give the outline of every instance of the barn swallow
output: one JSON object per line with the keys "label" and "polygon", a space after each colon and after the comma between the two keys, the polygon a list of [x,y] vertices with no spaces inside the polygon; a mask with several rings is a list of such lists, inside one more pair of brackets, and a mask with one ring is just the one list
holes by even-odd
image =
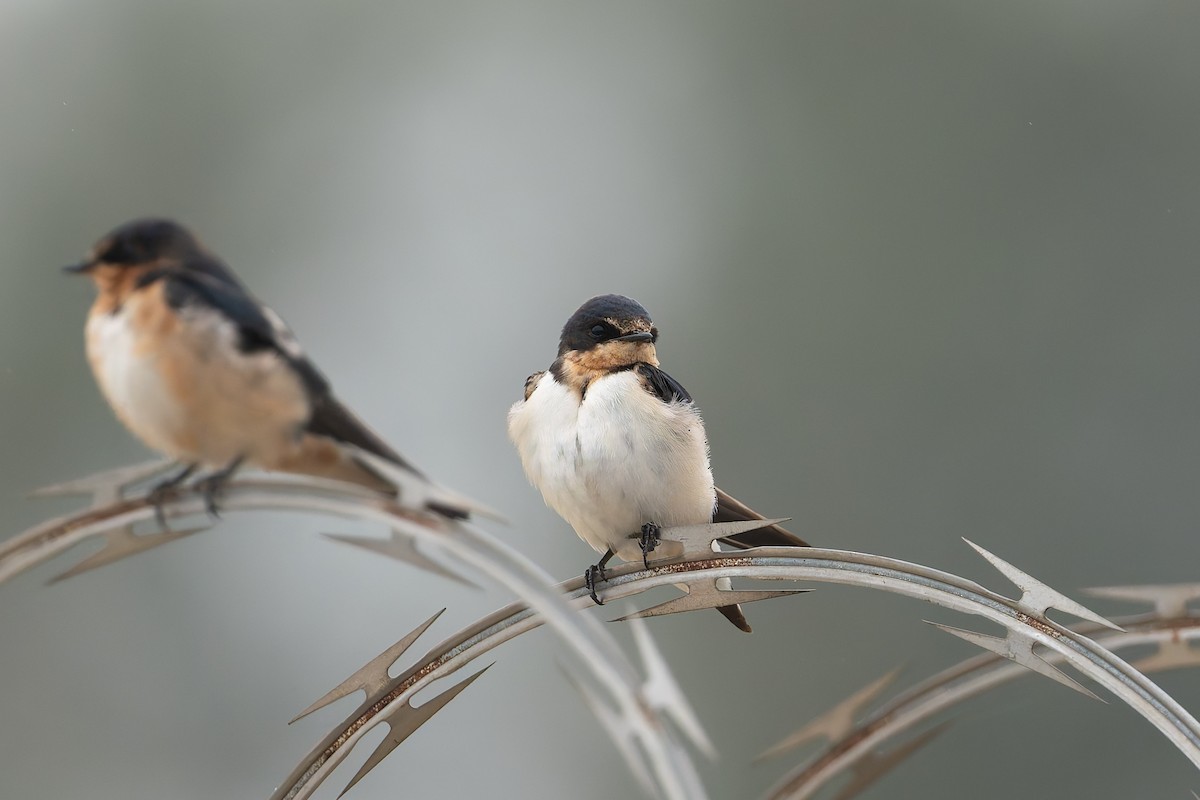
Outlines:
{"label": "barn swallow", "polygon": [[[306,356],[291,331],[276,313],[253,297],[231,270],[182,226],[168,219],[139,219],[120,226],[98,241],[84,260],[64,269],[89,276],[99,290],[85,326],[87,359],[104,396],[124,425],[148,446],[181,462],[182,470],[153,489],[155,498],[202,467],[214,470],[198,482],[212,513],[221,487],[243,463],[266,469],[342,480],[389,493],[394,487],[354,457],[353,448],[364,450],[420,477],[417,471],[334,397],[328,381]],[[462,510],[430,503],[430,509],[452,517],[467,516]]]}
{"label": "barn swallow", "polygon": [[[586,301],[567,321],[561,333],[557,356],[548,370],[528,377],[523,398],[508,413],[508,430],[530,482],[541,491],[544,499],[602,558],[584,574],[594,601],[596,580],[604,581],[604,567],[614,554],[627,561],[641,558],[648,568],[648,554],[657,547],[661,527],[764,518],[714,486],[705,429],[699,412],[686,388],[660,368],[656,352],[658,331],[646,310],[634,300],[618,295],[602,295]],[[805,542],[777,525],[721,540],[736,549],[763,546],[806,546]],[[749,633],[750,628],[738,605],[718,609],[736,626]]]}

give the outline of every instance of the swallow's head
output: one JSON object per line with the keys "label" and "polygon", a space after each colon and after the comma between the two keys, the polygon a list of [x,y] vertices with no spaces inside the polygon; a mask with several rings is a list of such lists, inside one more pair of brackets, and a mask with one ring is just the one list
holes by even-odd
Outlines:
{"label": "swallow's head", "polygon": [[101,287],[116,282],[121,282],[131,274],[157,267],[181,265],[203,253],[199,243],[187,229],[175,222],[167,219],[148,218],[133,221],[116,228],[97,242],[82,261],[64,268],[69,273],[90,275]]}
{"label": "swallow's head", "polygon": [[145,282],[139,282],[145,274],[154,270],[177,269],[204,274],[208,278],[242,289],[240,282],[220,260],[205,249],[191,232],[172,220],[160,218],[144,218],[127,223],[115,229],[98,241],[81,262],[63,268],[67,273],[89,275],[103,294],[118,303],[131,291]]}
{"label": "swallow's head", "polygon": [[631,298],[611,294],[593,297],[582,305],[569,319],[562,330],[558,352],[559,358],[571,365],[588,372],[607,371],[624,368],[637,363],[658,364],[655,348],[658,332],[645,308]]}

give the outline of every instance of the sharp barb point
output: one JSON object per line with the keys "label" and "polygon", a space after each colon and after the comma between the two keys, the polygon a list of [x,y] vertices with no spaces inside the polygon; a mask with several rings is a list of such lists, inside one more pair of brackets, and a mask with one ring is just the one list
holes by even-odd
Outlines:
{"label": "sharp barb point", "polygon": [[375,724],[386,722],[389,728],[388,733],[375,750],[338,796],[342,797],[385,758],[434,715],[494,665],[494,662],[418,707],[411,706],[411,702],[406,702],[380,715]]}
{"label": "sharp barb point", "polygon": [[98,503],[114,502],[119,499],[121,490],[161,473],[177,462],[160,459],[99,472],[83,477],[36,489],[28,494],[33,498],[64,496],[95,495]]}
{"label": "sharp barb point", "polygon": [[366,693],[368,701],[372,701],[390,685],[389,669],[444,612],[444,608],[430,617],[327,693],[291,719],[288,724],[292,724],[312,713],[360,690]]}
{"label": "sharp barb point", "polygon": [[775,598],[806,593],[812,589],[782,590],[721,590],[713,579],[701,576],[686,583],[686,594],[651,607],[618,618],[612,621],[624,621],[696,610],[717,608],[723,606],[748,603]]}
{"label": "sharp barb point", "polygon": [[965,542],[975,550],[1023,592],[1018,604],[1023,611],[1043,621],[1048,621],[1045,615],[1047,609],[1054,608],[1077,617],[1120,631],[1120,627],[999,557],[969,540],[964,538]]}
{"label": "sharp barb point", "polygon": [[872,755],[862,760],[853,774],[852,779],[832,800],[849,800],[876,782],[918,750],[922,748],[948,728],[953,721],[948,720],[941,723],[886,753]]}
{"label": "sharp barb point", "polygon": [[646,671],[646,680],[643,690],[645,696],[650,705],[665,712],[696,747],[712,762],[718,758],[717,749],[708,736],[654,641],[642,619],[634,618],[629,621]]}
{"label": "sharp barb point", "polygon": [[171,531],[143,534],[135,534],[130,527],[120,528],[105,532],[103,536],[105,543],[102,549],[94,553],[63,572],[56,575],[47,581],[47,585],[53,585],[81,574],[137,554],[208,529],[206,526],[176,531]]}
{"label": "sharp barb point", "polygon": [[989,651],[998,654],[1095,700],[1103,700],[1081,684],[1041,658],[1032,651],[1034,640],[1015,631],[1010,630],[1007,637],[1001,638],[926,620],[928,624]]}
{"label": "sharp barb point", "polygon": [[394,527],[389,538],[366,537],[350,535],[325,533],[325,537],[338,542],[351,545],[386,557],[405,562],[420,569],[472,588],[480,587],[446,567],[424,555],[410,538]]}
{"label": "sharp barb point", "polygon": [[1162,643],[1156,652],[1139,660],[1132,662],[1133,667],[1144,673],[1150,673],[1190,667],[1200,666],[1200,649],[1194,649],[1185,641],[1171,641]]}
{"label": "sharp barb point", "polygon": [[878,678],[838,704],[757,756],[753,761],[760,762],[781,755],[817,738],[824,738],[830,742],[834,742],[848,735],[855,728],[855,720],[866,706],[875,700],[902,672],[904,666],[898,666],[888,673]]}
{"label": "sharp barb point", "polygon": [[453,490],[442,487],[407,469],[367,451],[355,450],[354,457],[363,467],[373,472],[396,487],[398,501],[409,508],[425,510],[432,505],[441,505],[506,523],[505,518],[497,512]]}
{"label": "sharp barb point", "polygon": [[1131,602],[1146,603],[1154,606],[1157,615],[1163,619],[1174,619],[1188,616],[1188,605],[1200,599],[1200,583],[1154,585],[1094,587],[1082,591],[1092,596]]}
{"label": "sharp barb point", "polygon": [[789,517],[777,519],[750,520],[680,526],[662,529],[661,534],[664,541],[682,544],[684,557],[709,556],[713,555],[713,541],[764,528],[787,521]]}
{"label": "sharp barb point", "polygon": [[586,684],[560,663],[559,666],[567,680],[580,695],[584,703],[608,735],[639,786],[647,796],[656,796],[657,792],[647,764],[637,743],[636,736],[628,721],[617,714]]}

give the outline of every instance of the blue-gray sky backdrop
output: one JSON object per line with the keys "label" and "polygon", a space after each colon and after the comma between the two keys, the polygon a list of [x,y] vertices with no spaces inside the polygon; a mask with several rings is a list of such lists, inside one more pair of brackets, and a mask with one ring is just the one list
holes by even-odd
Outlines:
{"label": "blue-gray sky backdrop", "polygon": [[[959,540],[965,535],[1071,594],[1088,585],[1196,581],[1200,508],[1200,225],[1200,4],[1162,1],[868,2],[195,2],[0,0],[0,518],[10,534],[69,505],[24,499],[30,488],[147,457],[102,403],[84,363],[81,328],[91,289],[57,272],[111,226],[141,214],[185,220],[288,320],[348,403],[433,476],[504,511],[512,525],[492,529],[564,579],[595,558],[525,482],[503,421],[527,374],[550,363],[561,322],[586,297],[606,291],[636,296],[656,317],[664,366],[697,397],[708,423],[719,484],[817,543],[896,556],[961,573],[1005,592],[1011,588]],[[291,716],[441,606],[450,607],[430,637],[438,638],[509,600],[501,591],[472,592],[318,537],[330,521],[268,513],[230,516],[212,532],[50,588],[57,562],[0,588],[0,798],[263,798],[350,704],[288,728]],[[654,621],[652,628],[723,756],[703,770],[713,798],[753,798],[787,765],[749,766],[749,757],[902,661],[909,683],[974,652],[920,621],[979,622],[881,594],[822,587],[812,594],[750,608],[757,633],[745,638],[712,613]],[[611,745],[558,672],[555,643],[542,632],[496,652],[499,664],[354,790],[355,800],[404,797],[613,798],[636,791]],[[954,727],[866,797],[1185,797],[1200,781],[1185,759],[1125,707],[1091,702],[1037,677],[965,707]],[[1200,675],[1180,672],[1159,679],[1187,705],[1200,708]],[[366,756],[366,747],[326,790],[332,798]]]}

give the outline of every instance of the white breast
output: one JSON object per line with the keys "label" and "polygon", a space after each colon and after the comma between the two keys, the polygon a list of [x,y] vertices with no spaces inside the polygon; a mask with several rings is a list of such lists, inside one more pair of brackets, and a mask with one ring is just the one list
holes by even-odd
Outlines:
{"label": "white breast", "polygon": [[173,322],[164,312],[149,313],[155,303],[149,289],[133,294],[116,314],[96,313],[90,316],[87,327],[88,356],[101,389],[123,422],[149,446],[178,459],[220,467],[242,457],[269,469],[293,456],[298,444],[298,432],[310,413],[308,397],[299,376],[271,349],[245,353],[239,350],[237,328],[220,314],[202,308],[184,307]]}
{"label": "white breast", "polygon": [[121,420],[152,448],[174,455],[173,433],[184,424],[184,410],[169,390],[134,328],[130,324],[131,312],[126,307],[115,314],[101,313],[90,315],[86,328],[87,353],[100,389]]}
{"label": "white breast", "polygon": [[629,537],[637,534],[644,523],[653,522],[666,526],[711,522],[715,496],[703,423],[694,405],[679,403],[666,404],[642,388],[634,371],[621,371],[592,381],[581,404],[577,396],[546,373],[528,400],[515,403],[509,414],[509,430],[530,481],[541,491],[547,504],[563,517],[599,553],[611,548],[623,558],[629,558]]}

